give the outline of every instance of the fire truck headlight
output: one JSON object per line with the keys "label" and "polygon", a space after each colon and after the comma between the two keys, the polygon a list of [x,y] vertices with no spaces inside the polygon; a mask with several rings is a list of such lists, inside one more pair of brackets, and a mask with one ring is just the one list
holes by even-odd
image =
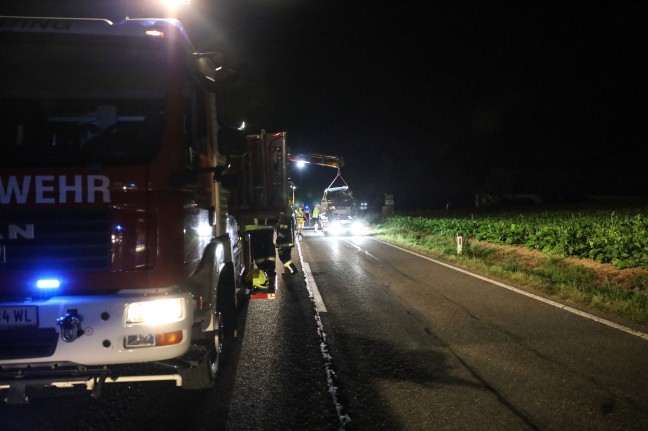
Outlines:
{"label": "fire truck headlight", "polygon": [[126,316],[126,323],[131,324],[161,324],[174,322],[182,319],[184,315],[183,298],[175,298],[133,303],[128,305],[125,312]]}

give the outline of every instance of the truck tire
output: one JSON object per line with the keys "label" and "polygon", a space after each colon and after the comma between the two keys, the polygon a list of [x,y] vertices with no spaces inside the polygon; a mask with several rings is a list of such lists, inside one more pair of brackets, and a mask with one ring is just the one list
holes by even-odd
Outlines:
{"label": "truck tire", "polygon": [[203,343],[193,345],[189,354],[188,363],[190,365],[179,370],[182,380],[182,388],[190,390],[211,389],[214,385],[218,371],[223,345],[224,332],[223,319],[221,315],[217,312],[217,318],[218,322],[216,330],[207,332],[203,334]]}
{"label": "truck tire", "polygon": [[220,275],[217,290],[216,308],[218,313],[222,316],[222,321],[224,328],[224,337],[228,339],[237,337],[237,323],[238,317],[237,300],[234,271],[232,263],[226,263]]}

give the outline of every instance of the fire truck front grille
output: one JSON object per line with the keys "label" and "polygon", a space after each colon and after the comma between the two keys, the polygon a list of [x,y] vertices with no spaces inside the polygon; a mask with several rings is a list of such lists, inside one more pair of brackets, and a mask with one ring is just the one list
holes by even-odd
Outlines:
{"label": "fire truck front grille", "polygon": [[5,330],[0,330],[0,360],[8,360],[41,357],[48,357],[53,355],[58,341],[58,335],[55,329],[50,328],[42,329],[31,329]]}
{"label": "fire truck front grille", "polygon": [[108,268],[111,260],[111,221],[108,211],[87,209],[78,211],[58,210],[24,211],[15,214],[10,211],[0,211],[0,272],[31,271],[89,271],[104,270]]}

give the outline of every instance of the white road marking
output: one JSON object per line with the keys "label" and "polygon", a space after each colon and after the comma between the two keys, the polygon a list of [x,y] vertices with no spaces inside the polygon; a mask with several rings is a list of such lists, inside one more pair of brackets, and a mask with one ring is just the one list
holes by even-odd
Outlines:
{"label": "white road marking", "polygon": [[371,239],[408,253],[435,263],[448,268],[504,288],[514,292],[542,302],[555,307],[574,314],[635,336],[648,341],[648,334],[588,313],[546,298],[514,287],[498,281],[479,275],[463,269],[420,254],[375,238]]}
{"label": "white road marking", "polygon": [[316,310],[320,313],[326,313],[327,311],[326,307],[321,296],[316,283],[311,272],[309,264],[302,259],[302,268],[306,281],[307,288],[312,295],[312,299]]}
{"label": "white road marking", "polygon": [[340,430],[344,431],[351,420],[350,416],[346,413],[347,409],[340,401],[340,392],[337,386],[337,375],[334,370],[333,365],[333,358],[328,347],[327,336],[319,313],[327,311],[311,272],[309,264],[305,262],[302,252],[300,242],[297,242],[297,247],[302,268],[306,281],[306,287],[309,293],[309,296],[314,305],[315,311],[315,320],[317,324],[317,330],[320,341],[320,349],[324,362],[325,370],[330,394],[337,413],[340,424]]}
{"label": "white road marking", "polygon": [[380,259],[375,256],[374,256],[366,250],[361,248],[361,247],[354,243],[349,240],[345,240],[346,243],[352,246],[357,249],[357,251],[362,253],[377,261],[381,263],[383,263]]}

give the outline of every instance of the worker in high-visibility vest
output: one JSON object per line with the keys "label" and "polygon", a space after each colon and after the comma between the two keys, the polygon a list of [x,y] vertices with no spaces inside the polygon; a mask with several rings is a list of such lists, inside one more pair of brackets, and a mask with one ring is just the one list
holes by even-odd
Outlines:
{"label": "worker in high-visibility vest", "polygon": [[320,217],[320,212],[321,210],[319,205],[316,205],[313,211],[312,215],[312,219],[314,223],[314,229],[316,233],[320,228],[321,230],[321,225],[319,215]]}
{"label": "worker in high-visibility vest", "polygon": [[297,234],[300,240],[303,236],[302,233],[304,228],[305,218],[304,210],[304,206],[303,202],[299,204],[299,205],[295,211],[295,217],[297,224]]}
{"label": "worker in high-visibility vest", "polygon": [[294,229],[295,223],[292,217],[280,219],[276,227],[276,241],[275,246],[277,249],[279,257],[285,268],[285,274],[293,275],[298,273],[298,269],[292,260],[291,251],[294,246]]}

